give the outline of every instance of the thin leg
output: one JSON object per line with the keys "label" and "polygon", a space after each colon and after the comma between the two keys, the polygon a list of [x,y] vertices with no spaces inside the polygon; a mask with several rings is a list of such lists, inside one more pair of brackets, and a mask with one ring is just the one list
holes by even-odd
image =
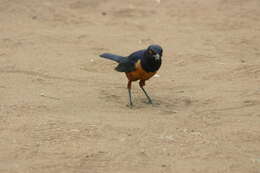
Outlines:
{"label": "thin leg", "polygon": [[143,87],[144,85],[145,87],[145,81],[141,80],[140,79],[139,85],[142,90],[146,96],[148,100],[148,103],[151,104],[152,104],[152,100],[147,93]]}
{"label": "thin leg", "polygon": [[129,99],[129,107],[132,107],[133,106],[131,92],[131,82],[133,82],[129,80],[128,82],[127,89],[128,87]]}

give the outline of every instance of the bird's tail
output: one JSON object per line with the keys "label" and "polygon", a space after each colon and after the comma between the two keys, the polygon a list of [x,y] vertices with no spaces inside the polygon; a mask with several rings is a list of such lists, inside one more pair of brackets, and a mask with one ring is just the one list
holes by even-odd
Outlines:
{"label": "bird's tail", "polygon": [[125,57],[113,54],[109,53],[104,53],[99,56],[101,57],[115,61],[119,63],[123,61],[125,58]]}

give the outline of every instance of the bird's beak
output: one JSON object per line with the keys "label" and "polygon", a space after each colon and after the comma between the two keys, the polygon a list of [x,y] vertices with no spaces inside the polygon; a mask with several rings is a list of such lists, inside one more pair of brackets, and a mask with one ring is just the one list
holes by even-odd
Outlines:
{"label": "bird's beak", "polygon": [[159,54],[155,54],[154,56],[155,60],[160,60],[160,55]]}

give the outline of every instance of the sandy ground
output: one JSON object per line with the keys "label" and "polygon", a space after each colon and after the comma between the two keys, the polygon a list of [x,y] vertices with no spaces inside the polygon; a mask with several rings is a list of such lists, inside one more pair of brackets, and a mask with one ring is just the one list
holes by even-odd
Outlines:
{"label": "sandy ground", "polygon": [[[54,172],[71,173],[160,173],[260,173],[260,168],[260,0],[163,0],[159,1],[151,0],[61,0],[57,1],[49,0],[0,0],[0,7],[0,173],[50,173]],[[136,106],[132,109],[126,107],[128,100],[125,75],[114,71],[115,63],[98,57],[99,53],[108,52],[126,55],[136,50],[145,48],[152,43],[160,44],[164,49],[163,65],[158,73],[159,77],[155,77],[147,82],[146,88],[156,103],[153,106],[146,104],[146,99],[136,82],[133,86],[133,101]]]}

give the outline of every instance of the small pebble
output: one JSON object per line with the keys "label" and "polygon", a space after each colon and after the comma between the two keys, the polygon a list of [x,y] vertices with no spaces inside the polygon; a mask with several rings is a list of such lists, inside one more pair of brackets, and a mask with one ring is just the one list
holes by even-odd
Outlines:
{"label": "small pebble", "polygon": [[143,148],[142,150],[141,148],[140,153],[145,154],[145,150]]}

